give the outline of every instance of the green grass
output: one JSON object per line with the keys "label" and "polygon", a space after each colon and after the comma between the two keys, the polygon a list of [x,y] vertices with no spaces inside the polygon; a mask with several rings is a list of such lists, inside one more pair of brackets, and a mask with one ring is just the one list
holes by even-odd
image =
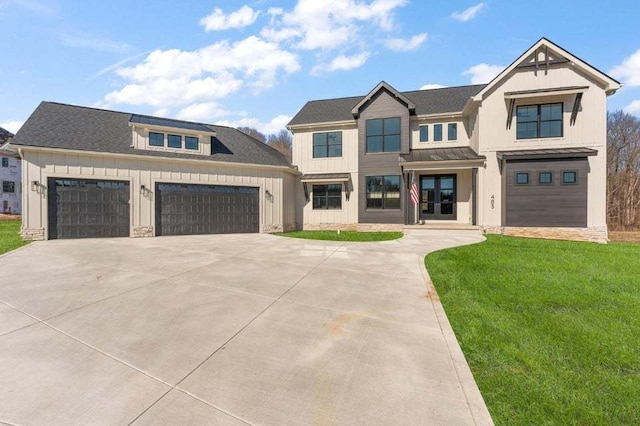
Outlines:
{"label": "green grass", "polygon": [[295,238],[321,240],[360,242],[384,241],[398,239],[403,236],[403,232],[366,232],[342,231],[339,233],[336,231],[295,231],[291,232],[275,234],[276,235]]}
{"label": "green grass", "polygon": [[21,221],[11,220],[13,221],[0,221],[0,255],[25,245],[29,243],[23,240],[20,234]]}
{"label": "green grass", "polygon": [[640,245],[617,243],[607,245],[488,236],[488,242],[429,254],[425,262],[454,330],[496,424],[541,425],[595,425],[640,424]]}

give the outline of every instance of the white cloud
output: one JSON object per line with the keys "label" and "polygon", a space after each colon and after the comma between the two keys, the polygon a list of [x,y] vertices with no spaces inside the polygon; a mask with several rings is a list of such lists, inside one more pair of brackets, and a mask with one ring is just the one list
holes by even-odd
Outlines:
{"label": "white cloud", "polygon": [[421,46],[427,39],[428,35],[427,33],[423,33],[412,36],[409,40],[399,38],[391,38],[386,40],[385,43],[388,49],[395,51],[409,51],[414,50]]}
{"label": "white cloud", "polygon": [[246,117],[238,120],[231,121],[225,120],[217,121],[215,124],[237,128],[238,127],[250,127],[255,128],[265,135],[277,133],[281,130],[286,129],[286,124],[290,121],[292,117],[287,115],[278,115],[268,122],[264,123],[255,118]]}
{"label": "white cloud", "polygon": [[451,15],[453,19],[462,22],[466,22],[472,20],[476,16],[479,11],[485,7],[485,3],[482,2],[472,6],[461,12],[455,12]]}
{"label": "white cloud", "polygon": [[471,84],[482,84],[487,83],[499,74],[499,73],[505,68],[499,65],[491,65],[484,63],[483,63],[473,66],[466,70],[461,74],[466,75],[471,75]]}
{"label": "white cloud", "polygon": [[258,17],[260,13],[259,11],[254,11],[251,7],[244,5],[239,9],[226,15],[224,14],[223,10],[219,8],[215,8],[213,12],[209,15],[200,19],[200,25],[204,26],[206,32],[246,27],[252,25]]}
{"label": "white cloud", "polygon": [[374,0],[370,2],[351,0],[326,0],[321,2],[316,0],[298,0],[293,10],[289,12],[278,11],[272,14],[272,26],[264,29],[260,34],[272,41],[290,41],[297,48],[305,50],[313,50],[317,49],[330,50],[349,45],[353,45],[366,25],[385,31],[391,31],[394,26],[394,10],[407,4],[408,0]]}
{"label": "white cloud", "polygon": [[64,33],[59,36],[62,43],[67,46],[72,47],[87,48],[93,50],[111,53],[123,53],[128,51],[132,48],[129,44],[112,40],[106,37],[102,37],[80,32],[75,33]]}
{"label": "white cloud", "polygon": [[365,52],[351,56],[341,55],[335,58],[327,65],[322,65],[320,64],[315,66],[312,71],[313,74],[319,74],[323,72],[331,72],[339,70],[349,70],[357,68],[363,65],[370,56],[370,52]]}
{"label": "white cloud", "polygon": [[633,100],[629,105],[624,108],[624,112],[638,116],[640,116],[640,100]]}
{"label": "white cloud", "polygon": [[448,87],[443,85],[437,84],[426,84],[422,86],[421,85],[420,90],[426,90],[443,88]]}
{"label": "white cloud", "polygon": [[106,95],[102,106],[108,107],[112,104],[150,105],[159,108],[175,107],[196,102],[205,102],[226,97],[246,86],[258,91],[267,89],[275,85],[278,75],[297,72],[300,68],[296,55],[282,49],[275,43],[266,42],[254,35],[231,44],[226,40],[192,51],[182,51],[177,49],[159,50],[150,53],[143,62],[135,66],[117,68],[116,73],[128,82],[122,89],[114,91]]}
{"label": "white cloud", "polygon": [[204,102],[190,105],[182,109],[176,114],[176,118],[183,120],[211,123],[213,122],[214,118],[223,116],[229,114],[229,112],[222,109],[218,103],[214,102]]}
{"label": "white cloud", "polygon": [[21,128],[24,123],[23,121],[15,120],[10,120],[0,124],[0,128],[1,127],[10,132],[14,134],[16,134],[20,128]]}
{"label": "white cloud", "polygon": [[611,75],[616,78],[623,81],[627,86],[640,86],[640,49],[639,49],[620,64],[613,68],[610,72]]}

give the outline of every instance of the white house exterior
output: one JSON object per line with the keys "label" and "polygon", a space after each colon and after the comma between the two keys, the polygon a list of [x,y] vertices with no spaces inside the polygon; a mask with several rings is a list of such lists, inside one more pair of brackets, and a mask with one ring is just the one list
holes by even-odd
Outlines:
{"label": "white house exterior", "polygon": [[0,213],[7,214],[20,215],[22,202],[21,199],[21,161],[16,151],[12,149],[8,142],[14,135],[4,129],[0,128]]}
{"label": "white house exterior", "polygon": [[[348,229],[395,228],[414,223],[476,226],[492,233],[606,241],[606,98],[620,88],[620,83],[543,37],[488,84],[408,92],[399,92],[384,81],[364,96],[308,102],[287,126],[293,133],[293,162],[302,174],[298,203],[304,229],[337,228]],[[411,201],[412,181],[417,185],[418,204]]]}

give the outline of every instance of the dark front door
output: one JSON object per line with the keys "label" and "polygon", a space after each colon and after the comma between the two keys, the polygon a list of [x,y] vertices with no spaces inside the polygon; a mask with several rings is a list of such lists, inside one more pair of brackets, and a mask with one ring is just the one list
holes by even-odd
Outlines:
{"label": "dark front door", "polygon": [[429,175],[420,177],[420,220],[455,220],[457,217],[456,200],[456,175]]}
{"label": "dark front door", "polygon": [[48,178],[48,213],[49,239],[103,237],[129,237],[130,230],[129,182],[119,181],[55,178]]}
{"label": "dark front door", "polygon": [[163,183],[159,183],[156,187],[156,235],[182,235],[236,233],[259,233],[259,189],[255,187],[248,187]]}

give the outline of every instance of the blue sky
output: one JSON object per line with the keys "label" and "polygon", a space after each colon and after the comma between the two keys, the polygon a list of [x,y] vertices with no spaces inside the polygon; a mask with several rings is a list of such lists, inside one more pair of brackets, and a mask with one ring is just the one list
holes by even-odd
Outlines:
{"label": "blue sky", "polygon": [[0,0],[0,95],[0,126],[16,131],[41,101],[45,100],[231,125],[256,127],[267,134],[280,130],[307,100],[367,94],[382,79],[400,90],[415,90],[428,85],[451,86],[485,82],[544,36],[624,83],[623,89],[609,99],[609,110],[623,109],[640,117],[640,1],[585,1],[540,0],[529,2],[508,0],[436,1],[417,0],[177,1],[132,2],[128,1]]}

